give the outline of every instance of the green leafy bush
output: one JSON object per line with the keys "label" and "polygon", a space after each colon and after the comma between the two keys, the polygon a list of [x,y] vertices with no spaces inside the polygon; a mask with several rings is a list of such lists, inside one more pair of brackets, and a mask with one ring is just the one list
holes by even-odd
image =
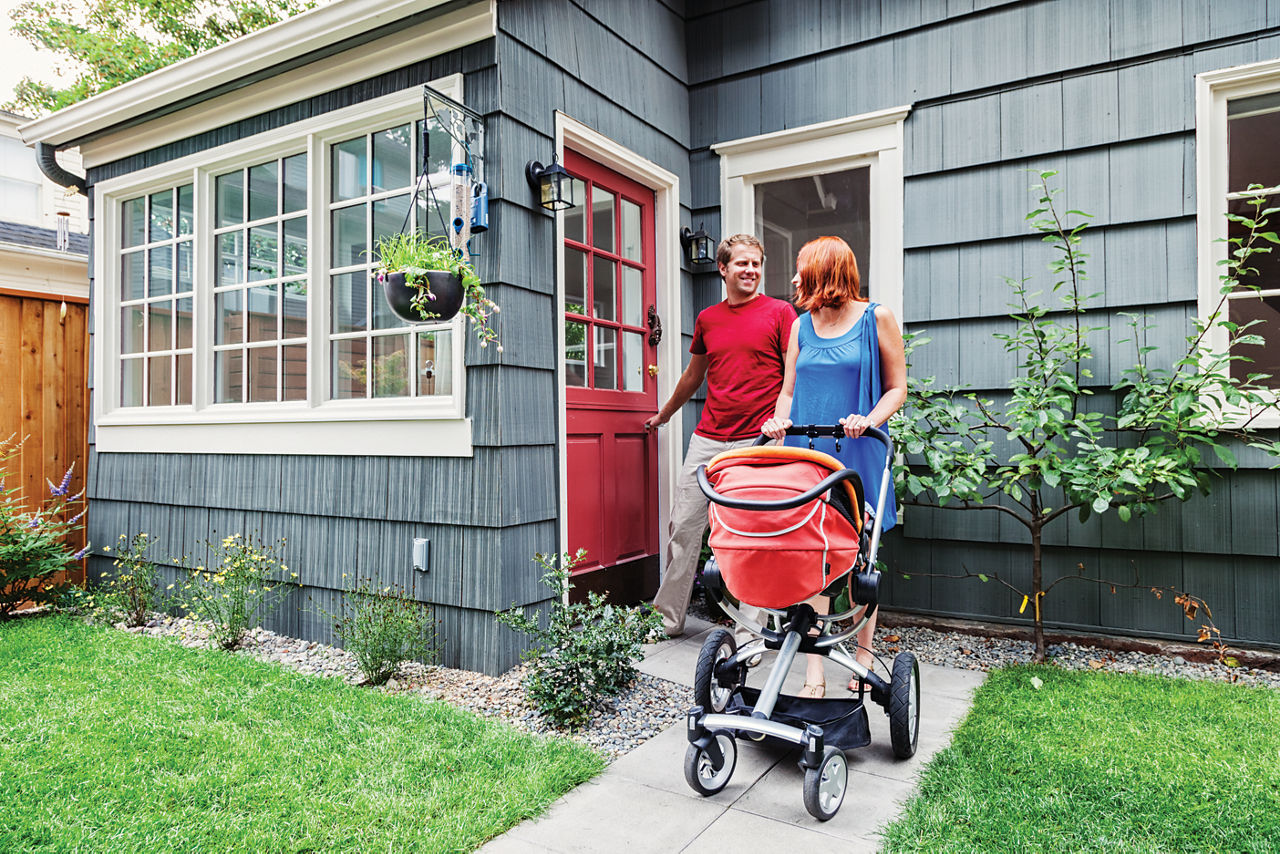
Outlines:
{"label": "green leafy bush", "polygon": [[514,608],[495,615],[500,623],[534,638],[534,646],[527,655],[530,668],[524,686],[544,717],[561,726],[577,726],[587,722],[594,707],[605,697],[618,695],[638,675],[634,662],[642,658],[645,637],[661,629],[661,617],[647,605],[636,608],[613,606],[598,593],[590,592],[586,603],[567,603],[571,569],[587,554],[581,549],[572,557],[565,553],[559,561],[540,553],[533,558],[545,571],[541,581],[553,592],[552,610],[546,625]]}
{"label": "green leafy bush", "polygon": [[210,565],[188,568],[189,578],[175,598],[192,617],[214,623],[212,638],[223,649],[234,649],[249,629],[257,626],[282,598],[282,587],[294,583],[289,580],[298,577],[277,559],[277,551],[285,546],[285,539],[269,547],[255,538],[247,538],[237,533],[224,538],[220,544],[205,542],[211,553]]}
{"label": "green leafy bush", "polygon": [[371,684],[382,685],[393,675],[403,660],[435,661],[437,652],[436,623],[428,606],[415,600],[411,592],[394,585],[379,587],[373,578],[361,577],[347,594],[345,606],[340,616],[316,609],[332,622],[335,633],[342,638],[345,649],[354,655],[362,672]]}
{"label": "green leafy bush", "polygon": [[[148,553],[155,543],[144,531],[130,537],[120,534],[113,564],[119,571],[114,574],[101,572],[101,582],[89,596],[86,603],[89,616],[93,619],[113,623],[122,622],[131,627],[142,626],[160,600],[159,584],[154,562],[149,559]],[[110,547],[104,547],[104,551],[110,552]]]}
{"label": "green leafy bush", "polygon": [[82,494],[69,495],[73,467],[68,469],[59,485],[49,484],[49,494],[34,511],[24,501],[19,487],[6,484],[9,461],[17,455],[18,445],[10,439],[0,442],[0,620],[25,604],[37,606],[56,604],[71,585],[65,578],[58,578],[58,574],[86,554],[87,547],[75,553],[67,541],[69,536],[83,527]]}

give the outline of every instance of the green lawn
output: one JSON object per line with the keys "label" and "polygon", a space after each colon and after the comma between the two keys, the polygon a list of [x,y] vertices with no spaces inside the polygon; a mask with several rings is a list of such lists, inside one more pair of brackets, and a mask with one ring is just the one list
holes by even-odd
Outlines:
{"label": "green lawn", "polygon": [[[1280,852],[1280,692],[1218,683],[1022,666],[992,672],[949,748],[938,754],[923,774],[919,790],[900,819],[888,828],[884,844],[888,851],[971,852]],[[1033,676],[1043,681],[1042,689],[1033,688]]]}
{"label": "green lawn", "polygon": [[555,798],[603,769],[602,758],[571,741],[534,738],[443,704],[356,688],[221,652],[188,650],[173,642],[91,627],[60,616],[0,624],[0,851],[159,852],[163,851],[272,852],[468,851],[527,817],[541,813]]}

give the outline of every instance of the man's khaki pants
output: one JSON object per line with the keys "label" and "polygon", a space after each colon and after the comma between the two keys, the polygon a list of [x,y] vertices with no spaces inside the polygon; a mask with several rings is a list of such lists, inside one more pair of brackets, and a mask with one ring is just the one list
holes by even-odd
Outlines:
{"label": "man's khaki pants", "polygon": [[[683,634],[686,615],[696,574],[703,534],[708,526],[708,500],[699,488],[696,477],[696,467],[706,464],[716,455],[724,451],[748,446],[754,443],[755,438],[730,441],[715,440],[693,433],[679,480],[669,522],[669,537],[666,553],[666,562],[660,588],[654,600],[655,607],[661,613],[666,634],[673,637]],[[764,615],[756,609],[744,605],[741,610],[750,620],[761,621]],[[754,636],[736,626],[734,633],[740,646]]]}

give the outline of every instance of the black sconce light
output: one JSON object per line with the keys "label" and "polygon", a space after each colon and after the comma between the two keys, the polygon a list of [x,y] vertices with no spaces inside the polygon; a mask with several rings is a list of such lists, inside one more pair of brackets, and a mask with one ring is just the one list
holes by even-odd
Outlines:
{"label": "black sconce light", "polygon": [[530,160],[526,166],[526,177],[531,186],[539,192],[540,204],[543,208],[552,211],[563,210],[574,206],[572,177],[558,161],[558,156],[554,154],[552,163],[544,167],[539,161]]}
{"label": "black sconce light", "polygon": [[680,233],[681,244],[691,265],[714,263],[714,250],[712,241],[700,223],[698,230],[694,231],[687,227],[683,227]]}

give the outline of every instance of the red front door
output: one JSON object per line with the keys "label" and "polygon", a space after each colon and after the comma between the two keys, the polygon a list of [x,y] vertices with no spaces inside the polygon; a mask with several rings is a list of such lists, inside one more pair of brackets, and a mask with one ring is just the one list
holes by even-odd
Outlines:
{"label": "red front door", "polygon": [[609,591],[615,601],[637,601],[656,592],[658,575],[657,440],[643,429],[644,421],[657,411],[656,346],[650,343],[650,318],[655,307],[654,234],[654,192],[571,151],[566,151],[564,165],[575,177],[575,207],[565,211],[563,233],[565,297],[568,551],[586,548],[587,558],[574,570],[577,590]]}

